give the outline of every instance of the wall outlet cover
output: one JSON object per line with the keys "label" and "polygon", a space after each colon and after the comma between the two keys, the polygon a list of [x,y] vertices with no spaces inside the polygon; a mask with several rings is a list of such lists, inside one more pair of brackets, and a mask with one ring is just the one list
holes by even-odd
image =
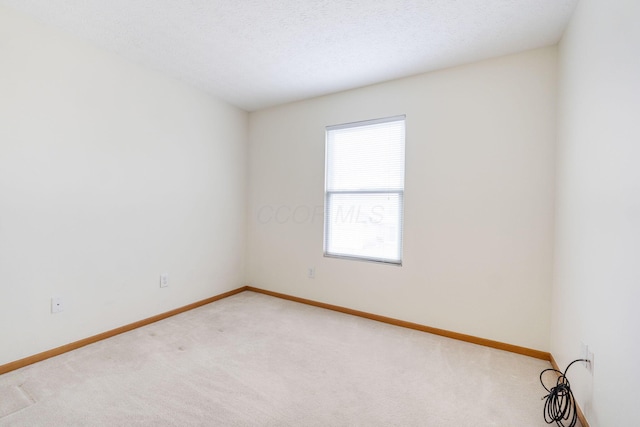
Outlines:
{"label": "wall outlet cover", "polygon": [[166,287],[168,287],[168,283],[169,279],[168,273],[162,273],[160,276],[160,286],[161,288]]}
{"label": "wall outlet cover", "polygon": [[51,300],[51,313],[58,313],[64,311],[64,302],[62,297],[52,297]]}

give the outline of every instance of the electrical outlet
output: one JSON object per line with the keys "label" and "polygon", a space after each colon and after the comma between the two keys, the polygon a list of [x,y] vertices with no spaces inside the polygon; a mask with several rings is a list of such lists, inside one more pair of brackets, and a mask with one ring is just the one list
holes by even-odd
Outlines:
{"label": "electrical outlet", "polygon": [[62,298],[63,297],[52,297],[51,300],[51,313],[59,313],[63,311],[64,311],[64,302]]}
{"label": "electrical outlet", "polygon": [[160,276],[160,286],[161,288],[170,286],[169,285],[169,278],[168,273],[162,273]]}
{"label": "electrical outlet", "polygon": [[308,278],[312,279],[315,278],[315,267],[308,267]]}
{"label": "electrical outlet", "polygon": [[587,364],[587,369],[593,376],[594,368],[594,356],[593,352],[589,349],[587,347],[587,355],[586,359],[590,360],[589,361]]}
{"label": "electrical outlet", "polygon": [[581,362],[583,366],[587,369],[587,371],[593,374],[594,362],[594,355],[588,345],[581,341],[580,358],[588,360]]}
{"label": "electrical outlet", "polygon": [[[580,345],[580,359],[588,359],[588,346],[583,342],[581,342]],[[586,368],[588,364],[588,362],[582,361],[581,364]]]}

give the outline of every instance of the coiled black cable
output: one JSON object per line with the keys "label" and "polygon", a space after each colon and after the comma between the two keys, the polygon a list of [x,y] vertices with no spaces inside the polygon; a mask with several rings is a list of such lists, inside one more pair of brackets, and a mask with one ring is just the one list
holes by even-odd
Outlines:
{"label": "coiled black cable", "polygon": [[[558,427],[575,427],[577,420],[577,413],[575,400],[566,374],[571,366],[575,363],[581,361],[590,362],[586,359],[577,359],[570,363],[567,367],[564,372],[551,368],[543,370],[540,374],[540,381],[543,387],[547,390],[548,394],[541,399],[546,399],[544,407],[544,419],[547,424],[551,424],[555,422]],[[550,389],[545,386],[542,378],[544,373],[549,371],[554,372],[558,374],[556,385]],[[565,424],[564,421],[569,421],[569,424]]]}

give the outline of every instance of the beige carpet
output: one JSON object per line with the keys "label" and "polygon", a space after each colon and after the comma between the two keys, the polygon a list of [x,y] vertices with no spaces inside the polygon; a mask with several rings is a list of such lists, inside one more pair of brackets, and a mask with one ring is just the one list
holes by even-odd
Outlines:
{"label": "beige carpet", "polygon": [[0,426],[434,426],[518,426],[547,426],[542,417],[544,391],[538,381],[539,372],[550,366],[548,362],[389,325],[250,292],[245,292],[229,298],[4,375],[0,376]]}

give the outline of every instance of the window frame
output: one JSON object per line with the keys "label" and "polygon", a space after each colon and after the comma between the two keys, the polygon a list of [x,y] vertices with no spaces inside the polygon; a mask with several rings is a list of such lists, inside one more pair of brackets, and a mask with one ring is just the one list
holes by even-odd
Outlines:
{"label": "window frame", "polygon": [[[379,263],[397,266],[402,266],[404,253],[403,249],[404,235],[404,207],[406,164],[406,115],[396,115],[396,116],[353,122],[336,125],[326,126],[325,131],[325,172],[324,205],[324,222],[323,253],[325,257]],[[371,188],[356,190],[351,189],[347,190],[328,190],[329,172],[329,135],[332,130],[348,129],[392,122],[403,121],[402,148],[402,188],[377,188]],[[331,235],[331,200],[333,196],[343,194],[361,195],[370,194],[390,194],[397,195],[398,199],[397,247],[398,246],[397,259],[383,258],[368,255],[364,256],[329,251]]]}

